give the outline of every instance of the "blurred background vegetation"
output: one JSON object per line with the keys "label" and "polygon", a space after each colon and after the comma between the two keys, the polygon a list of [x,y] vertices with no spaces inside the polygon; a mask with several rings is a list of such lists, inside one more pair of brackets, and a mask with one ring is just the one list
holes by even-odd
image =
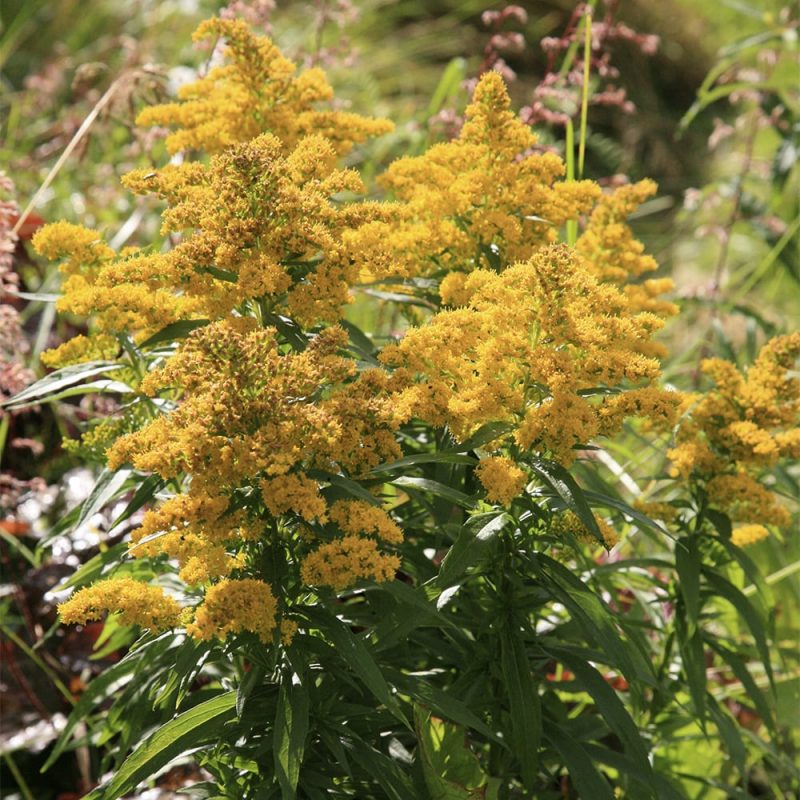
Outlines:
{"label": "blurred background vegetation", "polygon": [[[615,9],[615,19],[638,32],[659,36],[659,47],[653,56],[626,40],[611,42],[612,62],[635,110],[627,112],[615,104],[590,108],[586,176],[608,183],[612,176],[653,177],[660,185],[659,195],[640,210],[635,227],[665,274],[674,278],[682,312],[664,334],[672,354],[665,367],[666,380],[686,389],[696,384],[698,358],[719,355],[746,365],[766,337],[796,327],[800,314],[800,208],[797,161],[800,150],[800,97],[798,89],[798,10],[779,0],[663,0],[624,0]],[[63,219],[99,229],[115,248],[154,241],[159,223],[155,204],[123,191],[118,178],[128,170],[167,159],[157,131],[135,129],[135,115],[144,105],[168,96],[207,64],[213,54],[192,47],[190,35],[200,20],[220,11],[221,3],[204,0],[4,0],[0,6],[0,167],[13,180],[20,209],[36,196],[34,215],[21,230],[13,264],[23,296],[3,295],[18,314],[26,342],[19,341],[16,355],[35,376],[44,373],[37,354],[80,330],[81,320],[56,318],[48,296],[59,289],[54,269],[28,255],[25,241],[36,222]],[[18,504],[32,501],[25,491],[2,490],[2,621],[6,707],[0,734],[3,788],[22,775],[34,798],[71,797],[81,777],[76,766],[41,778],[37,773],[52,732],[37,719],[52,720],[106,656],[90,660],[94,638],[53,632],[54,605],[46,593],[77,564],[110,544],[92,540],[64,542],[52,534],[65,510],[79,503],[92,484],[59,441],[98,409],[71,401],[2,419],[3,469],[9,482],[43,478],[50,495],[22,513]],[[417,151],[443,137],[468,100],[468,82],[485,64],[492,31],[481,16],[504,5],[487,0],[374,0],[230,3],[271,33],[289,56],[326,67],[340,101],[360,112],[390,117],[397,131],[354,156],[368,178],[400,154]],[[797,656],[800,603],[800,536],[786,541],[769,538],[750,552],[775,589],[776,639],[789,666],[781,685],[783,725],[800,728],[800,661]],[[549,66],[540,39],[562,36],[575,10],[572,0],[527,0],[527,20],[509,19],[502,31],[518,34],[500,54],[516,76],[510,87],[516,107],[526,106]],[[637,476],[653,474],[647,451],[634,440],[613,454],[622,469]],[[710,758],[696,732],[675,745],[687,761]],[[546,125],[537,128],[543,145],[563,150],[563,129]],[[777,477],[779,488],[789,497],[800,497],[798,476],[787,470]],[[11,447],[12,440],[38,440],[37,448]],[[77,145],[54,174],[59,157],[77,137]],[[78,136],[94,109],[97,116],[87,133]]]}

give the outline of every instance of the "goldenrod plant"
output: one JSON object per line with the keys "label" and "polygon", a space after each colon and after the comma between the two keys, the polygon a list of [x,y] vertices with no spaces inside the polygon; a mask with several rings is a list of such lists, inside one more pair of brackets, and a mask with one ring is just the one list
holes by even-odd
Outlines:
{"label": "goldenrod plant", "polygon": [[[60,261],[64,277],[58,310],[88,317],[90,330],[43,354],[53,372],[11,400],[16,406],[45,401],[68,385],[116,393],[121,401],[115,414],[92,422],[72,449],[104,464],[86,509],[129,497],[122,519],[148,508],[127,541],[81,566],[59,611],[67,625],[100,620],[128,653],[94,681],[79,700],[49,760],[80,744],[79,723],[109,749],[92,800],[120,799],[177,758],[191,756],[211,778],[193,789],[197,797],[265,798],[658,798],[746,797],[754,764],[769,763],[776,797],[790,797],[799,777],[775,714],[775,676],[782,666],[769,629],[769,591],[742,547],[791,526],[792,501],[775,492],[771,475],[798,456],[800,333],[772,339],[745,373],[719,358],[702,363],[710,384],[690,394],[661,384],[661,329],[679,310],[668,297],[673,288],[626,221],[657,189],[649,179],[604,191],[594,180],[574,180],[561,157],[536,149],[536,135],[514,114],[500,74],[481,75],[457,138],[395,161],[373,187],[342,160],[355,146],[391,131],[391,122],[335,109],[321,69],[298,71],[273,42],[234,19],[211,19],[195,35],[226,39],[226,61],[180,91],[178,100],[143,110],[140,124],[168,126],[169,165],[128,174],[126,187],[164,203],[162,240],[117,252],[96,232],[65,221],[42,227],[33,240],[39,254]],[[663,457],[646,497],[633,498],[608,485],[606,447],[632,434]],[[726,762],[713,776],[681,767],[675,743],[697,727],[706,738],[712,759]],[[757,731],[742,728],[715,675],[741,682],[759,719]],[[646,535],[661,543],[657,557],[626,558],[627,541]],[[391,327],[375,312],[364,330],[352,308],[400,308]]]}

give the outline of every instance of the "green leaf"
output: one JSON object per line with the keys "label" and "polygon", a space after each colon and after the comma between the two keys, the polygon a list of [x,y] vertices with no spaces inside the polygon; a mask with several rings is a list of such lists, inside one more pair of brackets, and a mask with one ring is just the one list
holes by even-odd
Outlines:
{"label": "green leaf", "polygon": [[75,524],[75,529],[80,528],[88,519],[101,510],[113,499],[119,494],[132,471],[128,469],[111,470],[104,468],[98,477],[92,490],[81,507],[81,511]]}
{"label": "green leaf", "polygon": [[508,514],[493,512],[470,517],[462,527],[457,539],[447,552],[440,566],[439,573],[435,580],[440,588],[446,588],[455,584],[469,567],[476,563],[491,543],[496,535],[512,519]]}
{"label": "green leaf", "polygon": [[329,614],[320,607],[302,609],[305,616],[324,633],[335,647],[337,655],[343,659],[352,671],[373,695],[381,703],[399,720],[407,727],[411,727],[396,698],[390,689],[382,673],[362,639],[352,634],[347,626],[336,617]]}
{"label": "green leaf", "polygon": [[704,637],[705,642],[711,649],[715,650],[728,665],[741,684],[747,696],[766,725],[774,735],[776,731],[776,724],[773,711],[764,694],[758,686],[749,671],[743,659],[734,652],[720,643],[715,637],[709,635]]}
{"label": "green leaf", "polygon": [[372,505],[379,505],[380,501],[363,486],[359,483],[343,476],[334,474],[323,470],[309,470],[307,474],[310,477],[325,481],[345,492],[349,496],[357,498],[366,502]]}
{"label": "green leaf", "polygon": [[441,110],[445,103],[452,99],[460,90],[466,74],[466,60],[459,56],[450,60],[445,68],[439,81],[431,97],[425,117],[426,121],[433,117]]}
{"label": "green leaf", "polygon": [[400,613],[420,617],[420,624],[424,624],[423,619],[431,625],[442,628],[448,627],[458,629],[458,627],[454,621],[440,612],[435,603],[430,600],[421,587],[413,587],[401,581],[390,581],[365,587],[365,593],[372,593],[376,592],[388,594],[394,598],[401,607]]}
{"label": "green leaf", "polygon": [[566,765],[570,781],[577,791],[578,796],[587,800],[614,800],[613,792],[608,782],[596,767],[594,762],[580,742],[564,731],[556,723],[545,727],[544,736],[561,756]]}
{"label": "green leaf", "polygon": [[127,675],[135,670],[142,653],[138,651],[132,651],[121,661],[110,666],[94,679],[83,693],[69,715],[67,722],[47,760],[41,769],[41,773],[47,771],[58,759],[65,749],[72,733],[77,725],[86,721],[92,710],[106,698],[109,689],[115,685]]}
{"label": "green leaf", "polygon": [[466,455],[450,452],[441,452],[423,453],[408,456],[393,462],[381,464],[372,469],[371,474],[389,472],[420,464],[435,463],[476,464],[477,460],[474,458]]}
{"label": "green leaf", "polygon": [[600,712],[610,727],[619,737],[630,756],[637,762],[645,773],[651,774],[648,750],[636,724],[630,716],[616,693],[598,671],[586,660],[581,655],[566,648],[547,646],[546,650],[551,653],[574,673],[582,688],[591,696]]}
{"label": "green leaf", "polygon": [[476,756],[468,747],[465,729],[435,717],[428,712],[415,705],[414,718],[424,780],[429,792],[430,800],[483,800],[488,779]]}
{"label": "green leaf", "polygon": [[730,757],[742,777],[746,777],[746,761],[747,757],[746,748],[739,731],[737,723],[733,720],[728,712],[709,695],[707,702],[709,713],[724,743]]}
{"label": "green leaf", "polygon": [[610,657],[609,664],[618,668],[630,683],[632,691],[639,691],[642,684],[655,685],[655,680],[650,663],[643,653],[641,644],[630,635],[624,642],[617,629],[613,613],[598,596],[565,566],[541,553],[536,553],[530,561],[548,589],[567,609],[574,620],[581,626],[587,639],[603,649]]}
{"label": "green leaf", "polygon": [[180,320],[168,325],[148,338],[139,345],[140,349],[147,349],[166,342],[174,342],[178,340],[186,338],[191,332],[209,324],[211,320],[205,319],[193,319],[191,320]]}
{"label": "green leaf", "polygon": [[542,459],[532,459],[529,464],[545,483],[549,487],[561,498],[566,505],[580,520],[594,538],[606,548],[607,545],[583,491],[569,472],[562,466],[554,462]]}
{"label": "green leaf", "polygon": [[341,320],[339,324],[348,332],[350,341],[358,355],[362,356],[367,360],[376,364],[379,363],[375,357],[375,344],[361,329],[351,322],[347,320]]}
{"label": "green leaf", "polygon": [[761,660],[774,692],[774,677],[771,664],[771,656],[767,640],[764,622],[753,605],[743,593],[727,580],[708,567],[703,567],[703,573],[709,585],[717,594],[725,599],[734,606],[746,623],[752,634]]}
{"label": "green leaf", "polygon": [[[128,394],[134,391],[131,386],[125,383],[108,379],[99,379],[101,380],[92,381],[63,389],[37,402],[42,403],[49,403],[54,402],[71,397],[89,394]],[[8,408],[16,408],[21,407],[9,403]],[[26,403],[22,405],[27,407],[31,403]]]}
{"label": "green leaf", "polygon": [[283,800],[295,800],[309,724],[309,700],[306,688],[300,682],[294,683],[289,675],[279,689],[273,738],[273,752],[275,769]]}
{"label": "green leaf", "polygon": [[144,505],[155,497],[156,493],[166,485],[166,481],[158,475],[150,475],[143,479],[138,485],[133,496],[126,507],[112,523],[111,528],[113,528],[129,518]]}
{"label": "green leaf", "polygon": [[704,725],[706,713],[706,684],[707,680],[705,655],[702,636],[699,628],[690,634],[685,620],[681,617],[676,617],[675,623],[678,642],[689,691],[700,726]]}
{"label": "green leaf", "polygon": [[53,303],[63,296],[59,293],[37,292],[33,292],[15,291],[7,288],[3,290],[10,296],[34,302]]}
{"label": "green leaf", "polygon": [[669,531],[647,516],[619,499],[598,492],[587,490],[583,490],[583,495],[592,507],[596,507],[609,508],[618,511],[643,526],[671,538],[673,538]]}
{"label": "green leaf", "polygon": [[108,565],[118,565],[129,547],[127,542],[119,542],[106,550],[97,554],[82,565],[62,583],[57,586],[57,591],[63,591],[76,586],[80,587],[93,582],[101,576]]}
{"label": "green leaf", "polygon": [[692,535],[680,538],[675,545],[675,556],[679,590],[684,600],[687,617],[687,629],[689,636],[693,636],[696,630],[701,607],[700,594],[701,555],[698,546],[697,537]]}
{"label": "green leaf", "polygon": [[476,714],[472,712],[464,702],[451,694],[434,686],[416,675],[406,675],[398,671],[392,674],[392,683],[403,693],[408,695],[419,705],[426,707],[440,716],[460,725],[473,730],[507,749],[508,744],[488,727]]}
{"label": "green leaf", "polygon": [[491,422],[482,426],[471,436],[452,450],[455,452],[462,453],[477,449],[499,438],[513,429],[513,424],[502,422]]}
{"label": "green leaf", "polygon": [[304,350],[308,345],[309,340],[302,328],[292,318],[277,314],[267,314],[264,318],[265,323],[274,326],[295,351],[300,352]]}
{"label": "green leaf", "polygon": [[429,493],[455,504],[467,508],[472,508],[475,504],[474,500],[467,495],[445,484],[425,478],[405,476],[401,476],[389,482],[390,483],[405,489],[409,489]]}
{"label": "green leaf", "polygon": [[370,296],[386,301],[418,306],[430,309],[435,309],[434,304],[412,294],[406,294],[366,288],[362,288],[361,291]]}
{"label": "green leaf", "polygon": [[503,628],[500,636],[501,654],[501,668],[508,696],[511,719],[512,738],[515,754],[520,763],[523,784],[531,792],[535,790],[538,776],[538,763],[542,734],[542,716],[541,703],[528,660],[523,640],[513,623],[509,621]]}
{"label": "green leaf", "polygon": [[119,363],[94,361],[62,368],[54,371],[43,378],[30,385],[14,396],[0,404],[0,407],[9,408],[18,408],[45,402],[49,398],[67,387],[87,378],[121,369],[123,365]]}
{"label": "green leaf", "polygon": [[656,800],[686,800],[686,795],[676,789],[670,781],[651,769],[644,771],[640,768],[639,764],[623,754],[602,745],[587,742],[582,746],[586,753],[597,763],[603,763],[622,773],[626,774],[639,783],[646,794],[630,792],[630,797],[642,798],[647,797]]}
{"label": "green leaf", "polygon": [[174,718],[160,728],[146,740],[126,759],[107,785],[99,787],[88,795],[85,800],[116,800],[140,787],[142,783],[175,758],[190,750],[194,749],[218,735],[226,723],[235,717],[236,691],[228,691],[201,703]]}
{"label": "green leaf", "polygon": [[415,792],[410,779],[402,770],[396,760],[392,759],[380,752],[357,737],[353,737],[348,743],[357,758],[358,766],[370,774],[392,800],[408,800],[419,796]]}

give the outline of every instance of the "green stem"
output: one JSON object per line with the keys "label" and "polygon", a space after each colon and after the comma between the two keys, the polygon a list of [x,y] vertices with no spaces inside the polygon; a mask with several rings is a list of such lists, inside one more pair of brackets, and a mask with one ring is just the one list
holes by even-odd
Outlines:
{"label": "green stem", "polygon": [[35,800],[34,796],[24,779],[22,774],[13,759],[10,752],[4,752],[3,757],[7,764],[17,784],[19,790],[25,800]]}
{"label": "green stem", "polygon": [[51,668],[44,662],[40,656],[9,628],[5,625],[0,624],[0,630],[43,671],[71,705],[75,705],[75,699],[72,694]]}
{"label": "green stem", "polygon": [[10,422],[10,412],[1,412],[2,416],[0,419],[0,462],[2,460]]}
{"label": "green stem", "polygon": [[[774,585],[800,571],[800,559],[771,574],[765,578],[765,583],[770,586]],[[749,585],[741,591],[746,596],[753,596],[757,591],[756,585]]]}
{"label": "green stem", "polygon": [[589,5],[584,18],[584,46],[583,69],[583,81],[581,99],[580,133],[578,167],[578,175],[581,179],[584,174],[584,167],[587,131],[590,69],[591,53],[592,7]]}
{"label": "green stem", "polygon": [[[567,180],[571,181],[575,179],[574,127],[571,118],[566,125],[566,141],[565,145],[566,149],[566,172]],[[568,220],[566,223],[566,232],[567,244],[573,246],[577,239],[577,220]]]}

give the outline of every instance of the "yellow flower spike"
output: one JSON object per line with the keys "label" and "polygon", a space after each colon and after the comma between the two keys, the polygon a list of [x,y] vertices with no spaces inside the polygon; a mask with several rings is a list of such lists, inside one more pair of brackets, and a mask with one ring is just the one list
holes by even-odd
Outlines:
{"label": "yellow flower spike", "polygon": [[303,474],[290,473],[261,481],[260,485],[262,496],[267,507],[274,516],[278,516],[292,510],[308,522],[317,520],[324,521],[327,517],[327,506],[319,491],[319,486],[316,481],[311,480]]}
{"label": "yellow flower spike", "polygon": [[66,601],[58,606],[58,612],[63,622],[70,624],[84,624],[89,621],[100,619],[105,612],[118,614],[121,625],[137,625],[157,631],[164,630],[179,624],[182,609],[175,599],[165,594],[162,588],[129,578],[114,578],[98,581],[89,587],[78,590]]}
{"label": "yellow flower spike", "polygon": [[673,476],[704,481],[710,503],[736,522],[748,523],[738,535],[743,541],[753,533],[749,527],[770,524],[782,526],[789,524],[790,515],[777,494],[760,482],[761,473],[782,458],[800,456],[800,380],[790,372],[800,354],[800,332],[774,338],[766,343],[751,366],[741,371],[733,364],[718,358],[703,360],[701,370],[715,383],[706,393],[685,396],[683,414],[677,429],[675,446],[668,452]]}
{"label": "yellow flower spike", "polygon": [[166,125],[177,129],[166,138],[169,153],[190,149],[202,149],[209,153],[219,152],[237,143],[245,142],[265,132],[273,133],[287,150],[309,133],[320,133],[332,142],[338,155],[346,154],[357,142],[392,131],[393,126],[388,120],[365,117],[349,112],[319,109],[319,104],[332,100],[333,92],[323,72],[318,67],[295,76],[296,68],[267,37],[255,35],[244,21],[213,18],[202,22],[193,36],[194,40],[224,38],[227,45],[225,52],[227,63],[213,68],[202,78],[180,88],[179,101],[144,109],[136,120],[140,126]]}
{"label": "yellow flower spike", "polygon": [[[504,82],[497,73],[488,72],[481,77],[467,111],[465,124],[457,140],[432,146],[423,156],[401,158],[392,163],[380,180],[396,199],[384,207],[385,218],[372,221],[346,237],[357,263],[377,278],[392,276],[417,276],[488,269],[501,271],[516,262],[526,260],[558,239],[558,227],[589,212],[600,194],[600,188],[593,181],[562,181],[566,166],[556,155],[530,152],[537,139],[512,111]],[[447,303],[461,304],[452,296]]]}

